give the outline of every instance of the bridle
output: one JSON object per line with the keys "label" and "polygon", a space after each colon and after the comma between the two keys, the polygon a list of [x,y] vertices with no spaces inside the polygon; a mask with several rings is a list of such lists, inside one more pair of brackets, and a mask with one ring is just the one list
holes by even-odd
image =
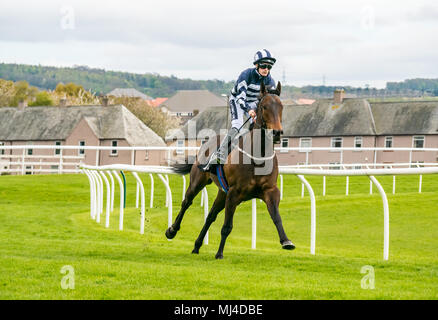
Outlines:
{"label": "bridle", "polygon": [[[275,150],[270,156],[266,157],[256,157],[253,155],[240,148],[237,144],[237,149],[242,153],[244,154],[253,160],[258,161],[265,161],[272,160],[275,156]],[[261,129],[266,132],[267,128],[267,124],[262,115],[260,115],[261,117],[261,123],[254,122],[253,124],[253,128]],[[259,111],[263,108],[262,103],[266,96],[272,93],[268,93],[261,98],[257,105],[257,114],[261,112]],[[273,135],[266,134],[267,138],[271,140],[273,139]],[[246,120],[248,121],[251,117],[250,117]],[[259,115],[257,115],[258,119]]]}
{"label": "bridle", "polygon": [[[266,123],[262,115],[261,118],[261,124],[259,124],[256,122],[254,122],[254,127],[265,130],[267,129]],[[257,113],[257,118],[259,117],[258,114],[260,111],[258,110],[262,110],[263,106],[262,107],[262,102],[265,98],[266,96],[267,95],[263,96],[261,100],[258,102],[256,111],[257,109],[256,115]]]}

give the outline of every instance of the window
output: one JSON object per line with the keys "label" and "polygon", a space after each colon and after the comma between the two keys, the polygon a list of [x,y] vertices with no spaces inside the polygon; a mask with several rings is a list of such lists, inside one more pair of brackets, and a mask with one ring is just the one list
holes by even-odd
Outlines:
{"label": "window", "polygon": [[392,148],[393,146],[393,138],[392,136],[388,136],[386,137],[385,138],[385,148]]}
{"label": "window", "polygon": [[[281,138],[281,148],[288,148],[289,146],[289,139],[287,138]],[[282,150],[279,152],[286,153],[289,151],[287,150]]]}
{"label": "window", "polygon": [[423,136],[414,136],[413,139],[413,148],[424,148],[425,141],[425,137]]}
{"label": "window", "polygon": [[[5,149],[0,149],[0,155],[4,155],[5,153]],[[6,144],[4,142],[0,142],[0,146],[4,146]]]}
{"label": "window", "polygon": [[329,163],[330,165],[329,170],[340,170],[341,168],[340,163],[338,162],[331,162]]}
{"label": "window", "polygon": [[355,137],[354,140],[354,147],[357,148],[362,148],[363,142],[363,138],[361,137]]}
{"label": "window", "polygon": [[[61,149],[55,149],[55,155],[60,155],[61,153]],[[61,142],[60,141],[56,141],[55,144],[56,146],[60,146],[61,144]]]}
{"label": "window", "polygon": [[[33,149],[27,149],[27,155],[33,155]],[[29,145],[32,145],[32,142],[28,142],[25,144]]]}
{"label": "window", "polygon": [[[84,155],[85,153],[85,149],[79,149],[78,154],[80,155]],[[79,141],[79,146],[85,146],[85,141]]]}
{"label": "window", "polygon": [[420,168],[424,167],[424,161],[414,161],[412,162],[410,167],[413,168]]}
{"label": "window", "polygon": [[332,137],[331,142],[331,147],[334,148],[342,148],[342,146],[343,138],[341,137]]}
{"label": "window", "polygon": [[184,146],[184,140],[177,140],[177,145],[176,154],[184,154],[184,150],[183,149],[179,149],[179,148],[183,148]]}
{"label": "window", "polygon": [[32,165],[30,166],[26,166],[26,169],[25,174],[28,175],[32,175],[33,173],[33,167]]}
{"label": "window", "polygon": [[311,148],[312,146],[312,138],[300,138],[300,148]]}
{"label": "window", "polygon": [[[112,148],[111,153],[110,155],[112,156],[116,156],[118,155],[118,151],[117,149],[113,149]],[[111,143],[112,147],[116,147],[118,146],[118,142],[117,140],[113,140]]]}

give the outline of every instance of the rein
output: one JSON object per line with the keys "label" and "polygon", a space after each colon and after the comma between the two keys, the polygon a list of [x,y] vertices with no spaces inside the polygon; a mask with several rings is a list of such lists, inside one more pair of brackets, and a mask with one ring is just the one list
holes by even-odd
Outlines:
{"label": "rein", "polygon": [[267,157],[256,157],[250,154],[242,149],[238,146],[237,147],[237,148],[239,151],[253,160],[258,161],[265,161],[272,160],[275,156],[276,154],[274,150],[273,153],[271,156]]}

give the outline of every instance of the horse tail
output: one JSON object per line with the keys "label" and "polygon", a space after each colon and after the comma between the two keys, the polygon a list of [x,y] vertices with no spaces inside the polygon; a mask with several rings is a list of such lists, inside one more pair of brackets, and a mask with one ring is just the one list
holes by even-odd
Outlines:
{"label": "horse tail", "polygon": [[191,156],[187,158],[184,163],[175,163],[171,165],[171,168],[174,173],[182,175],[188,174],[191,170],[192,167],[195,162],[196,157],[192,156]]}

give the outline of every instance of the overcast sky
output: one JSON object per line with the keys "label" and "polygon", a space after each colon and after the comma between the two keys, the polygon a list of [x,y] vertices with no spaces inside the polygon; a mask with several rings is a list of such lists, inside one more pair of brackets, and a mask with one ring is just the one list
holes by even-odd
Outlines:
{"label": "overcast sky", "polygon": [[343,85],[384,87],[387,81],[398,81],[414,77],[438,78],[438,5],[436,1],[366,1],[320,0],[290,1],[270,0],[266,1],[190,0],[172,1],[168,0],[150,1],[121,0],[89,1],[82,0],[58,1],[41,0],[37,1],[3,0],[0,4],[0,62],[63,66],[84,65],[112,70],[140,73],[158,73],[162,75],[174,75],[180,78],[235,80],[242,70],[252,66],[252,59],[257,50],[267,48],[278,60],[272,71],[274,78],[290,85],[322,84],[324,75],[327,85]]}

